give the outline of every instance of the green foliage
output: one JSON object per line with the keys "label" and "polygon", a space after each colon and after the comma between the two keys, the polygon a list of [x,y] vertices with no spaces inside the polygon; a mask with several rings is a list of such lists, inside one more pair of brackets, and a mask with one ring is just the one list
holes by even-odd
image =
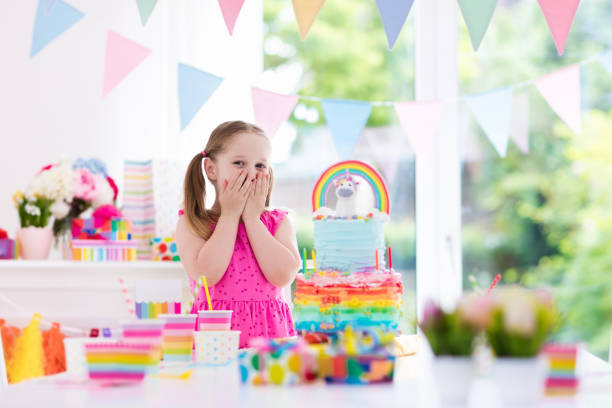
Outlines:
{"label": "green foliage", "polygon": [[31,227],[44,227],[48,224],[51,213],[50,209],[54,201],[54,200],[43,197],[21,197],[16,204],[21,228]]}
{"label": "green foliage", "polygon": [[458,311],[455,310],[449,313],[440,310],[438,315],[430,319],[425,319],[421,326],[423,332],[427,338],[432,350],[435,355],[471,356],[474,340],[477,334],[477,330],[462,318]]}

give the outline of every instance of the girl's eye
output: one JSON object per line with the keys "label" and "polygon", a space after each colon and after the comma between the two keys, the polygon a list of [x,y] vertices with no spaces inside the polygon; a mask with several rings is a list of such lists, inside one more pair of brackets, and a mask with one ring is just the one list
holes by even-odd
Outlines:
{"label": "girl's eye", "polygon": [[235,161],[233,164],[240,166],[244,165],[244,161]]}
{"label": "girl's eye", "polygon": [[265,169],[266,167],[266,165],[261,163],[260,163],[255,166],[260,169]]}

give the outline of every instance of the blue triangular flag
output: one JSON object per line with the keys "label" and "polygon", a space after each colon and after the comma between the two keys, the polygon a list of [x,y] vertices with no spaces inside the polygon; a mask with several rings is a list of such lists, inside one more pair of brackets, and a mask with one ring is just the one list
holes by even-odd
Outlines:
{"label": "blue triangular flag", "polygon": [[180,125],[182,130],[186,127],[197,113],[207,101],[224,79],[223,78],[181,63],[179,63],[178,70],[179,109],[180,111]]}
{"label": "blue triangular flag", "polygon": [[31,48],[30,59],[52,41],[68,29],[82,18],[85,14],[61,0],[57,0],[51,4],[46,0],[39,0],[36,13]]}
{"label": "blue triangular flag", "polygon": [[324,115],[331,132],[334,143],[340,160],[344,160],[349,158],[353,150],[368,119],[371,109],[371,103],[362,101],[340,100],[336,100],[326,99],[321,102]]}
{"label": "blue triangular flag", "polygon": [[415,0],[376,0],[376,2],[383,24],[387,37],[389,49],[392,49],[394,45]]}
{"label": "blue triangular flag", "polygon": [[599,60],[603,67],[612,75],[612,50],[609,50],[600,56]]}
{"label": "blue triangular flag", "polygon": [[478,123],[492,143],[499,155],[505,157],[506,153],[511,126],[513,97],[513,88],[502,89],[475,95],[467,96],[466,101]]}

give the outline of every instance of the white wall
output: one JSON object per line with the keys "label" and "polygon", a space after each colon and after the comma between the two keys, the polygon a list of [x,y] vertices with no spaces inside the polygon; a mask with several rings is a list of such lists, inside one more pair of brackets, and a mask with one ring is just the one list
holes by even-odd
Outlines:
{"label": "white wall", "polygon": [[[263,68],[262,46],[263,34],[261,1],[246,1],[237,21],[233,38],[228,35],[217,0],[160,0],[145,27],[141,24],[136,1],[116,0],[64,0],[84,13],[85,17],[52,42],[33,58],[29,57],[37,0],[0,0],[0,147],[0,225],[13,237],[19,221],[11,199],[14,190],[25,188],[32,175],[42,166],[63,157],[94,156],[105,160],[118,182],[122,182],[122,162],[125,158],[138,159],[157,157],[187,160],[202,149],[211,130],[220,122],[231,119],[253,120],[249,85],[256,83]],[[177,86],[177,62],[185,63],[227,78],[205,106],[184,131],[180,133]],[[109,28],[151,49],[152,54],[106,97],[101,99],[106,38]]]}

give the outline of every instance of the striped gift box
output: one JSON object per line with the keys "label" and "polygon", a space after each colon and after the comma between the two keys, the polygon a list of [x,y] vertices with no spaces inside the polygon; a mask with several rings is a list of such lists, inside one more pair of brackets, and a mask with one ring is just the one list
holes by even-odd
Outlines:
{"label": "striped gift box", "polygon": [[151,159],[147,161],[124,161],[123,215],[132,221],[132,238],[138,242],[137,253],[138,260],[150,260],[152,256],[149,244],[150,240],[154,237],[156,232],[155,223],[155,208],[153,186],[153,163]]}
{"label": "striped gift box", "polygon": [[122,342],[114,343],[99,343],[85,344],[88,373],[90,379],[112,383],[117,383],[141,381],[144,378],[146,370],[154,363],[153,345],[149,344],[130,344]]}
{"label": "striped gift box", "polygon": [[163,331],[163,340],[162,344],[163,358],[166,361],[192,361],[193,339],[197,315],[196,314],[182,315],[166,314],[158,316],[161,320],[165,320]]}
{"label": "striped gift box", "polygon": [[549,372],[545,384],[546,396],[571,396],[577,393],[579,385],[579,381],[576,375],[577,345],[549,344],[544,349],[544,353],[548,359]]}
{"label": "striped gift box", "polygon": [[200,310],[198,313],[198,330],[201,331],[213,330],[217,331],[222,330],[230,330],[231,326],[231,322],[232,310]]}

